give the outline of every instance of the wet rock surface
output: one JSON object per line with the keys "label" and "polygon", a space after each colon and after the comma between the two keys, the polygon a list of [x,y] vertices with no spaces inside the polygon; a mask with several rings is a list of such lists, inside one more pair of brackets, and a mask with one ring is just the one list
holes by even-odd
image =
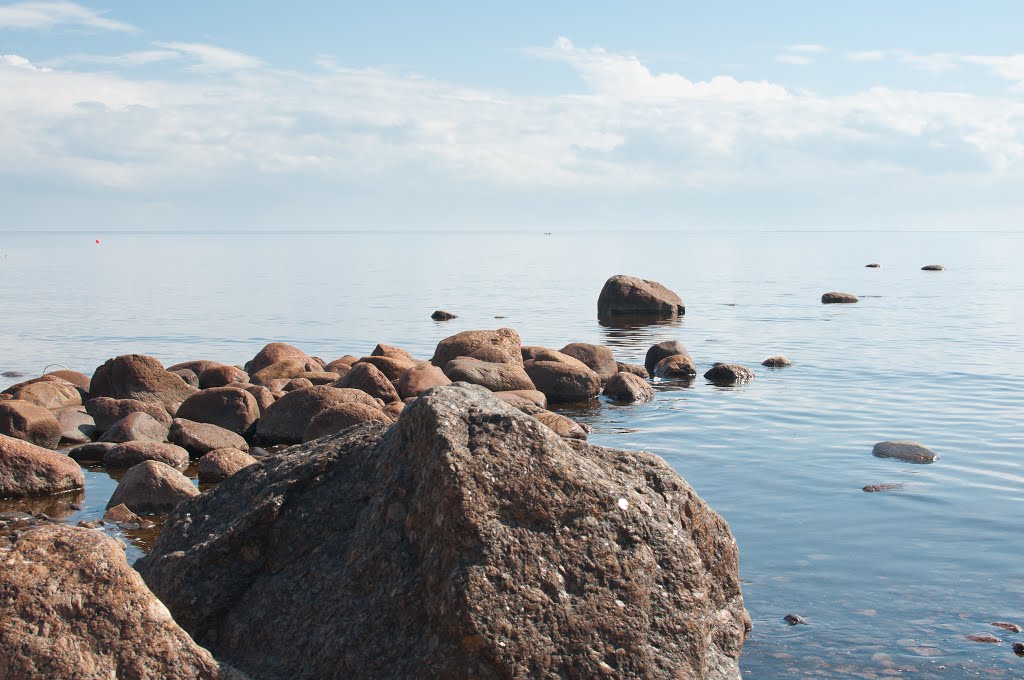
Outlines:
{"label": "wet rock surface", "polygon": [[183,627],[221,659],[262,678],[433,677],[674,677],[739,678],[737,660],[749,622],[740,594],[736,547],[727,526],[663,460],[647,453],[618,451],[565,440],[476,386],[456,385],[432,390],[406,408],[396,426],[364,425],[272,457],[231,477],[213,491],[183,504],[172,513],[152,552],[136,566]]}
{"label": "wet rock surface", "polygon": [[690,357],[690,354],[686,347],[679,340],[668,340],[651,346],[646,353],[644,366],[649,375],[653,375],[656,365],[663,359],[673,356],[681,356]]}
{"label": "wet rock surface", "polygon": [[706,372],[703,377],[716,385],[725,386],[744,384],[750,382],[755,379],[755,374],[751,369],[737,364],[727,363],[715,363],[713,367]]}
{"label": "wet rock surface", "polygon": [[123,504],[134,512],[143,514],[154,513],[160,514],[169,512],[184,500],[199,495],[199,491],[190,480],[175,468],[154,460],[148,460],[129,469],[119,483],[107,504],[108,509]]}
{"label": "wet rock surface", "polygon": [[857,296],[851,293],[833,291],[824,293],[821,298],[821,302],[824,304],[843,304],[856,303],[860,300]]}
{"label": "wet rock surface", "polygon": [[673,355],[661,359],[654,367],[653,375],[660,378],[669,379],[679,379],[686,380],[696,376],[697,370],[692,358],[688,355]]}
{"label": "wet rock surface", "polygon": [[634,374],[625,372],[618,372],[610,378],[603,389],[603,394],[614,400],[624,402],[641,403],[654,399],[654,390],[645,380]]}
{"label": "wet rock surface", "polygon": [[766,367],[775,368],[789,367],[793,364],[787,357],[780,355],[767,358],[761,364]]}
{"label": "wet rock surface", "polygon": [[47,678],[156,678],[172,680],[224,680],[243,677],[222,666],[173,621],[166,608],[151,593],[137,573],[128,566],[122,547],[100,531],[59,525],[31,527],[12,540],[0,534],[0,676],[8,680]]}

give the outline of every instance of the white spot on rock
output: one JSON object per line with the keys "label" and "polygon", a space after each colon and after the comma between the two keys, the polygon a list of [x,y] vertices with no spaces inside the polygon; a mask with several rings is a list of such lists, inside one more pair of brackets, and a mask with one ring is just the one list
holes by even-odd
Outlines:
{"label": "white spot on rock", "polygon": [[627,510],[629,506],[629,502],[625,498],[622,498],[618,499],[618,505],[623,511]]}

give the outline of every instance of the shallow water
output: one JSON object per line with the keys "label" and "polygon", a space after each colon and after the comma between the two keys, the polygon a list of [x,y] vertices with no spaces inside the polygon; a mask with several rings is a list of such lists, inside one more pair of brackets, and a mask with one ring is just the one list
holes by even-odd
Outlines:
{"label": "shallow water", "polygon": [[[607,343],[621,361],[640,362],[652,343],[676,337],[686,344],[702,372],[714,361],[734,361],[756,369],[756,381],[738,388],[658,383],[656,400],[646,405],[593,404],[563,411],[593,426],[595,444],[650,450],[666,458],[728,522],[739,544],[745,601],[755,623],[741,659],[745,677],[873,678],[900,675],[924,678],[1021,677],[1024,663],[1009,647],[1024,636],[993,628],[991,621],[1024,622],[1024,581],[1018,525],[1024,499],[1024,270],[1024,236],[1012,233],[632,233],[524,233],[0,234],[0,292],[5,302],[0,370],[36,375],[53,362],[87,372],[111,356],[131,352],[153,354],[168,364],[199,357],[242,364],[268,341],[285,340],[328,360],[347,354],[367,354],[377,342],[397,344],[427,359],[439,339],[464,329],[514,327],[526,343],[560,347],[572,341]],[[605,278],[619,272],[657,279],[682,294],[687,316],[674,324],[605,326],[596,321],[596,298]],[[871,446],[884,439],[914,439],[935,448],[941,459],[928,466],[872,457]],[[96,468],[74,520],[99,515],[116,482]],[[857,305],[821,305],[820,295],[832,289],[860,294]],[[776,353],[790,356],[792,368],[764,369],[759,361]],[[439,307],[460,315],[451,322],[433,322],[428,315]],[[999,645],[969,642],[970,633],[990,633],[1003,640]],[[880,483],[904,483],[895,490],[866,494],[860,487]],[[781,618],[792,611],[809,624],[789,627]],[[944,272],[919,271],[933,261],[947,266]]]}

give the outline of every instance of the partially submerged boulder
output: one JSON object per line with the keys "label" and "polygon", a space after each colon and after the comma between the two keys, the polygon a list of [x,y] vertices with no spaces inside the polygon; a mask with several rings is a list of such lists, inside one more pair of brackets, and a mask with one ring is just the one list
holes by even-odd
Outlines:
{"label": "partially submerged boulder", "polygon": [[835,291],[823,293],[820,301],[824,304],[845,304],[856,303],[860,300],[855,294],[850,293]]}
{"label": "partially submerged boulder", "polygon": [[656,344],[650,347],[647,352],[645,358],[645,368],[649,375],[653,375],[656,365],[663,359],[672,356],[683,356],[690,357],[690,354],[685,346],[679,340],[668,340]]}
{"label": "partially submerged boulder", "polygon": [[667,379],[677,379],[687,380],[695,376],[697,372],[696,367],[691,357],[688,355],[674,355],[663,358],[655,365],[653,373],[656,377]]}
{"label": "partially submerged boulder", "polygon": [[538,391],[542,392],[550,403],[559,403],[585,401],[598,397],[601,390],[601,382],[597,374],[580,362],[578,367],[565,362],[529,360],[523,366]]}
{"label": "partially submerged boulder", "polygon": [[755,374],[752,370],[739,364],[727,363],[715,363],[712,368],[705,372],[703,377],[718,386],[727,386],[747,383],[755,379]]}
{"label": "partially submerged boulder", "polygon": [[616,401],[638,403],[651,401],[654,397],[654,390],[648,382],[636,375],[625,372],[618,372],[609,379],[604,388],[603,394]]}
{"label": "partially submerged boulder", "polygon": [[129,469],[119,483],[106,506],[107,510],[122,503],[135,513],[145,514],[154,513],[159,514],[168,513],[184,500],[199,495],[199,491],[186,476],[177,470],[163,463],[153,460],[148,460]]}
{"label": "partially submerged boulder", "polygon": [[62,429],[60,424],[52,412],[42,407],[23,400],[12,399],[0,402],[0,435],[16,438],[47,449],[54,449],[59,445]]}
{"label": "partially submerged boulder", "polygon": [[788,367],[792,365],[792,362],[787,357],[780,355],[776,355],[763,360],[762,365],[767,367],[774,368]]}
{"label": "partially submerged boulder", "polygon": [[660,283],[631,276],[615,275],[606,281],[599,295],[597,306],[599,317],[618,315],[640,315],[671,316],[685,314],[685,307],[681,298],[675,293]]}
{"label": "partially submerged boulder", "polygon": [[[0,498],[30,497],[53,494],[84,488],[84,475],[79,464],[66,455],[45,449],[25,441],[0,434]],[[0,639],[4,638],[0,627]]]}
{"label": "partially submerged boulder", "polygon": [[930,448],[918,442],[903,440],[877,442],[873,448],[873,455],[877,457],[894,458],[915,463],[931,463],[938,459],[938,454]]}
{"label": "partially submerged boulder", "polygon": [[737,660],[750,623],[740,592],[736,546],[728,527],[662,459],[647,453],[614,450],[566,440],[476,386],[456,385],[433,389],[408,406],[395,426],[366,425],[293,449],[233,475],[215,489],[182,504],[171,514],[151,552],[135,565],[183,628],[220,658],[261,679],[379,677],[399,678],[596,677],[604,676],[739,679]]}
{"label": "partially submerged boulder", "polygon": [[138,573],[127,564],[124,551],[115,540],[99,531],[62,525],[34,527],[11,537],[0,537],[3,564],[0,575],[0,677],[11,680],[35,678],[159,678],[163,680],[215,680],[241,677],[220,664],[175,623],[167,610],[147,588]]}

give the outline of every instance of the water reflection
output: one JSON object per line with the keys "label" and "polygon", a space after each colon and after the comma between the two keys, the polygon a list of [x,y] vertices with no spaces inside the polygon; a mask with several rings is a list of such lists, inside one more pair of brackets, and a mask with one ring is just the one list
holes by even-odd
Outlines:
{"label": "water reflection", "polygon": [[0,513],[11,512],[21,512],[32,514],[42,513],[56,519],[62,519],[69,516],[78,510],[85,496],[84,490],[77,490],[61,494],[37,497],[13,499],[0,499]]}

